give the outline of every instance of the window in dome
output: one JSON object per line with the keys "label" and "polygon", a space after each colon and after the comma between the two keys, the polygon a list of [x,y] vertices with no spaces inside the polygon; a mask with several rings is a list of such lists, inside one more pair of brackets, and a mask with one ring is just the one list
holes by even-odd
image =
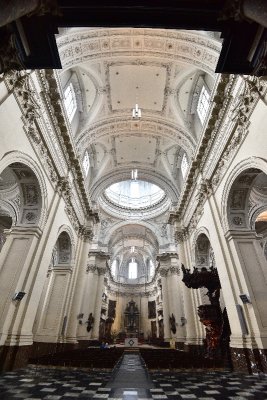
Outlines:
{"label": "window in dome", "polygon": [[203,86],[200,94],[197,106],[197,112],[200,120],[202,124],[203,125],[208,112],[209,107],[210,103],[210,95],[205,86]]}
{"label": "window in dome", "polygon": [[181,163],[181,170],[183,178],[184,180],[187,173],[189,166],[189,165],[186,153],[184,153]]}
{"label": "window in dome", "polygon": [[77,109],[77,105],[76,98],[74,90],[72,83],[70,83],[64,92],[64,103],[69,120],[71,122]]}
{"label": "window in dome", "polygon": [[90,165],[90,161],[89,156],[87,151],[86,150],[83,160],[83,166],[85,173],[86,177],[88,174]]}
{"label": "window in dome", "polygon": [[108,187],[105,192],[106,196],[113,202],[118,205],[133,209],[139,209],[143,207],[147,207],[152,206],[162,200],[165,196],[165,192],[156,185],[149,182],[138,180],[129,180],[125,181],[119,182]]}
{"label": "window in dome", "polygon": [[129,262],[129,267],[128,278],[131,279],[136,279],[137,277],[137,263],[133,258],[131,262]]}

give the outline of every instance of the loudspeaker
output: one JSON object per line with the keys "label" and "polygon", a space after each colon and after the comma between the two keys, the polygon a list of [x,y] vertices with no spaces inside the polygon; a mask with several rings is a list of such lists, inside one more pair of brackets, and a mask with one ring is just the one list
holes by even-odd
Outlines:
{"label": "loudspeaker", "polygon": [[252,303],[251,302],[249,298],[248,295],[244,294],[239,295],[240,298],[244,304],[248,303]]}
{"label": "loudspeaker", "polygon": [[19,292],[15,293],[12,299],[13,300],[21,301],[25,295],[27,293],[20,291],[22,292]]}
{"label": "loudspeaker", "polygon": [[246,335],[249,333],[247,325],[244,314],[243,310],[241,305],[237,304],[236,307],[239,319],[239,320],[241,327],[242,333]]}

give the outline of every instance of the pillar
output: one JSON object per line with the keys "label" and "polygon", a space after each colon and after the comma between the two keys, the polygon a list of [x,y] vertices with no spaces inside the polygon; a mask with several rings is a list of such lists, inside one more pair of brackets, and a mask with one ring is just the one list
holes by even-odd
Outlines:
{"label": "pillar", "polygon": [[82,297],[84,292],[87,263],[88,254],[92,237],[92,226],[90,225],[81,229],[79,239],[80,243],[79,253],[76,268],[76,273],[73,278],[72,287],[72,298],[68,314],[69,319],[67,324],[66,337],[66,341],[69,343],[77,343],[78,316],[80,312]]}
{"label": "pillar", "polygon": [[171,336],[170,327],[170,299],[172,295],[172,286],[169,279],[168,275],[170,275],[170,270],[172,266],[172,258],[177,258],[177,253],[168,252],[170,253],[165,253],[161,254],[157,257],[157,261],[159,261],[160,265],[159,272],[161,277],[162,293],[162,305],[163,309],[164,327],[164,340],[169,341]]}
{"label": "pillar", "polygon": [[91,256],[95,257],[95,263],[97,267],[98,277],[97,287],[96,294],[95,302],[94,319],[94,324],[92,332],[92,338],[94,339],[98,339],[99,337],[99,330],[101,313],[102,303],[102,296],[104,289],[104,279],[107,269],[106,265],[108,258],[109,260],[109,255],[103,252],[99,251],[95,251],[90,253],[90,257]]}
{"label": "pillar", "polygon": [[171,259],[171,265],[169,271],[168,280],[170,311],[170,316],[172,313],[175,318],[176,333],[171,332],[171,336],[175,339],[176,342],[181,343],[177,346],[182,348],[185,340],[185,330],[181,319],[184,315],[182,289],[181,274],[179,265],[178,254],[172,254]]}
{"label": "pillar", "polygon": [[[181,323],[186,332],[185,345],[189,348],[193,346],[200,345],[197,337],[195,321],[195,317],[197,314],[197,309],[193,306],[192,291],[186,287],[182,280],[181,276],[181,286],[183,302],[184,315],[180,317],[182,318]],[[186,255],[185,247],[186,247],[185,241],[188,240],[188,234],[186,230],[181,230],[180,227],[176,230],[176,240],[178,247],[178,252],[181,264],[185,265],[186,267],[190,267],[191,261]]]}

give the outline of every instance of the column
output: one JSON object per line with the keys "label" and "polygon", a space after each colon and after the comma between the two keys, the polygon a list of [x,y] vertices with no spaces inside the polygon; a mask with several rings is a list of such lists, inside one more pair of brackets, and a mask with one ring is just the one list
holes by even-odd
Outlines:
{"label": "column", "polygon": [[181,275],[178,258],[178,254],[171,255],[171,266],[169,271],[168,282],[170,301],[170,316],[172,313],[175,318],[176,333],[171,332],[172,337],[178,342],[184,343],[185,339],[185,330],[183,325],[182,327],[181,319],[184,315],[182,293],[182,288]]}
{"label": "column", "polygon": [[[195,315],[197,311],[193,306],[192,291],[186,287],[181,280],[182,298],[183,296],[184,314],[180,317],[182,318],[181,325],[184,325],[186,332],[185,344],[189,346],[198,344],[195,322]],[[179,227],[176,231],[176,241],[178,245],[178,252],[181,264],[185,265],[186,268],[190,267],[190,263],[189,259],[186,259],[185,244],[186,239],[187,240],[188,236],[186,230],[181,230]]]}
{"label": "column", "polygon": [[95,263],[97,267],[98,277],[98,281],[96,293],[96,297],[94,315],[94,324],[92,332],[92,338],[94,339],[98,339],[99,337],[99,329],[101,313],[102,303],[102,296],[104,289],[104,279],[107,269],[106,265],[108,258],[109,260],[109,255],[103,252],[97,251],[91,254],[95,254]]}
{"label": "column", "polygon": [[[267,280],[266,271],[266,262],[263,258],[262,252],[257,251],[258,244],[256,234],[250,230],[232,230],[225,233],[220,222],[220,214],[214,193],[211,188],[211,192],[208,198],[208,204],[212,217],[213,223],[211,234],[214,238],[214,249],[215,259],[222,259],[224,263],[217,266],[223,294],[231,328],[230,347],[233,365],[236,370],[255,372],[262,370],[266,371],[266,350],[259,351],[257,347],[262,349],[266,349],[267,345],[267,329],[266,312],[263,311],[263,305],[266,301],[266,284]],[[251,298],[251,303],[243,304],[239,296],[241,294],[246,294]]]}
{"label": "column", "polygon": [[[95,319],[94,310],[95,312],[95,305],[96,297],[98,282],[98,275],[97,266],[91,262],[90,257],[88,262],[86,270],[87,274],[85,277],[85,284],[81,307],[79,313],[79,314],[84,316],[79,320],[83,323],[78,327],[78,340],[87,340],[91,337],[93,327],[88,333],[87,328],[86,320],[87,322],[90,312]],[[93,324],[94,326],[95,320]]]}
{"label": "column", "polygon": [[[22,311],[28,302],[31,294],[28,292],[27,283],[31,269],[32,263],[37,250],[41,232],[39,228],[35,227],[12,227],[9,231],[5,231],[6,237],[6,242],[0,255],[0,330],[1,334],[0,345],[32,345],[32,333],[31,331],[22,335],[19,334],[19,326],[21,323],[21,315]],[[23,304],[16,300],[12,300],[16,292],[26,292]]]}
{"label": "column", "polygon": [[170,308],[170,302],[169,298],[170,292],[168,286],[167,278],[170,266],[171,266],[171,256],[177,253],[162,253],[164,254],[160,254],[157,258],[157,262],[158,260],[160,265],[159,272],[161,277],[162,293],[162,304],[163,310],[164,332],[164,339],[165,341],[169,341],[171,336],[170,329],[170,311],[169,306]]}
{"label": "column", "polygon": [[78,260],[76,266],[76,273],[73,278],[72,287],[72,298],[68,314],[69,320],[67,324],[66,341],[70,343],[77,343],[77,339],[78,317],[80,310],[85,284],[85,279],[87,263],[88,254],[91,240],[92,240],[92,227],[90,224],[88,227],[84,227],[80,232],[80,239],[79,237],[80,245]]}

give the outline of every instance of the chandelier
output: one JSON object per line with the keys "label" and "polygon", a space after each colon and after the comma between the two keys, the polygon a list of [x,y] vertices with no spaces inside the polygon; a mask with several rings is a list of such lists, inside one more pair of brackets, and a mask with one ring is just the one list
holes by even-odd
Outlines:
{"label": "chandelier", "polygon": [[135,108],[132,109],[132,115],[133,119],[140,119],[141,117],[141,110],[138,105],[137,96],[138,98],[138,92],[139,86],[136,86],[136,101]]}
{"label": "chandelier", "polygon": [[132,117],[135,119],[140,119],[141,117],[141,110],[138,105],[137,103],[135,106],[136,107],[132,109]]}

